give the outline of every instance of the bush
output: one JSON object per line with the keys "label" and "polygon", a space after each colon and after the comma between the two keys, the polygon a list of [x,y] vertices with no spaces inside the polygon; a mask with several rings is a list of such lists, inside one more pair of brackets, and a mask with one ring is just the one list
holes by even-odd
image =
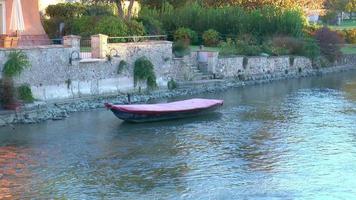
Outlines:
{"label": "bush", "polygon": [[92,35],[96,34],[95,28],[92,27],[95,27],[98,20],[98,17],[84,16],[80,18],[73,19],[70,26],[72,34],[79,35],[83,37],[89,37]]}
{"label": "bush", "polygon": [[234,41],[230,38],[229,38],[224,42],[220,43],[219,48],[220,48],[219,55],[224,56],[228,56],[235,55],[239,54],[237,52],[236,45],[235,41]]}
{"label": "bush", "polygon": [[85,13],[86,9],[84,5],[80,3],[60,3],[53,5],[49,5],[46,9],[46,15],[51,18],[69,19],[73,19],[79,17],[80,17]]}
{"label": "bush", "polygon": [[21,74],[22,71],[26,68],[30,67],[31,65],[26,54],[21,51],[13,51],[8,55],[8,59],[5,64],[3,70],[3,72],[4,76],[9,77],[13,77]]}
{"label": "bush", "polygon": [[174,40],[177,41],[182,41],[186,44],[193,44],[197,43],[198,37],[195,31],[190,30],[192,29],[186,28],[180,28],[176,30],[174,34]]}
{"label": "bush", "polygon": [[248,36],[239,39],[235,41],[231,39],[227,39],[226,42],[222,42],[219,47],[220,47],[220,52],[218,53],[222,56],[238,55],[255,56],[259,55],[263,53],[269,53],[270,49],[268,52],[264,52],[265,48],[262,48],[263,46],[256,43],[253,39],[249,40]]}
{"label": "bush", "polygon": [[300,55],[303,53],[303,49],[304,45],[302,40],[293,37],[287,36],[277,36],[272,39],[272,44],[273,48],[278,49],[283,49],[285,50],[285,54],[294,55]]}
{"label": "bush", "polygon": [[154,66],[151,62],[150,60],[149,60],[145,57],[141,57],[135,61],[134,68],[134,84],[136,88],[138,82],[143,81],[145,81],[148,89],[153,89],[157,88],[156,78],[154,70]]}
{"label": "bush", "polygon": [[141,22],[138,22],[134,20],[130,20],[125,22],[128,30],[127,29],[127,34],[131,36],[141,36],[145,35],[145,28]]}
{"label": "bush", "polygon": [[173,90],[177,88],[178,86],[177,82],[173,79],[172,78],[167,82],[167,86],[169,90]]}
{"label": "bush", "polygon": [[27,103],[31,103],[35,100],[32,93],[30,86],[26,85],[23,85],[17,88],[17,90],[19,99],[22,100]]}
{"label": "bush", "polygon": [[96,34],[100,33],[103,34],[113,37],[118,36],[127,36],[128,32],[128,30],[127,26],[124,21],[120,18],[115,16],[104,16],[106,17],[102,17],[97,23],[94,29]]}
{"label": "bush", "polygon": [[150,35],[159,35],[164,33],[163,29],[162,31],[162,26],[161,22],[151,17],[145,16],[138,18],[138,22],[139,20],[143,25],[145,28],[145,32],[149,34]]}
{"label": "bush", "polygon": [[114,8],[112,4],[93,4],[91,5],[87,5],[83,14],[87,16],[114,16]]}
{"label": "bush", "polygon": [[345,42],[349,44],[356,44],[356,29],[351,29],[347,30],[344,30],[341,32],[345,39]]}
{"label": "bush", "polygon": [[212,47],[216,47],[219,43],[219,33],[213,29],[209,29],[209,30],[204,32],[202,38],[203,36],[203,41],[205,46]]}
{"label": "bush", "polygon": [[320,48],[317,43],[313,38],[307,38],[305,41],[303,49],[303,53],[302,55],[307,57],[311,59],[313,63],[314,62],[316,61],[314,60],[320,56]]}
{"label": "bush", "polygon": [[340,57],[342,53],[341,52],[341,45],[343,44],[343,40],[337,32],[333,31],[326,27],[323,27],[316,32],[315,37],[318,44],[320,48],[321,53],[331,62],[337,61],[335,60]]}
{"label": "bush", "polygon": [[176,57],[180,58],[190,53],[189,44],[187,44],[181,40],[174,42],[173,47],[173,52]]}

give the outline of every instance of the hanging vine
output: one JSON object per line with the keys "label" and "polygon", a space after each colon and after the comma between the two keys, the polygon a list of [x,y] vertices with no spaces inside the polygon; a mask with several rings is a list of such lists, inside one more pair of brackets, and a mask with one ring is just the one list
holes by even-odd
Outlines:
{"label": "hanging vine", "polygon": [[146,82],[148,90],[156,89],[157,88],[156,77],[154,70],[154,66],[150,60],[149,60],[145,57],[141,57],[135,61],[134,68],[134,86],[136,87],[139,82]]}

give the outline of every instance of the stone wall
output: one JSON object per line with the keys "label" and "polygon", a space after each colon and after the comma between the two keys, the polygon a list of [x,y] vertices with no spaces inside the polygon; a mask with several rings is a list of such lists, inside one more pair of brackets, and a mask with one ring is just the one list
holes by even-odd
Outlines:
{"label": "stone wall", "polygon": [[[72,37],[77,41],[66,40],[65,46],[49,46],[26,48],[16,49],[23,51],[28,57],[31,63],[31,67],[24,70],[20,76],[15,78],[15,83],[19,85],[22,84],[29,84],[36,99],[43,100],[65,99],[108,94],[116,94],[129,91],[134,90],[133,77],[133,65],[136,59],[143,56],[147,57],[154,64],[158,85],[162,87],[166,87],[169,74],[171,70],[172,52],[172,43],[163,41],[119,44],[110,44],[108,48],[113,49],[112,53],[117,51],[111,60],[106,59],[92,59],[80,61],[76,59],[76,53],[79,49],[78,37]],[[0,49],[0,71],[2,71],[4,64],[11,49]],[[128,63],[122,72],[118,73],[119,64],[122,60]],[[70,65],[70,56],[74,58]]]}
{"label": "stone wall", "polygon": [[282,56],[280,57],[240,57],[220,58],[216,67],[216,75],[223,78],[236,77],[240,75],[243,75],[247,77],[256,77],[270,74],[291,73],[295,73],[301,70],[311,70],[312,66],[311,62],[308,58],[300,57],[294,57]]}

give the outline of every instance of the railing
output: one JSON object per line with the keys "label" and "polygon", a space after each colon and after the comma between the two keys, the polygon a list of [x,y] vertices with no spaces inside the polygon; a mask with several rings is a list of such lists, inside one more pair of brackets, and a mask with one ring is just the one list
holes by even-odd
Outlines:
{"label": "railing", "polygon": [[55,45],[61,45],[63,44],[63,40],[59,38],[60,39],[51,39],[33,38],[29,38],[23,37],[25,38],[15,37],[4,37],[0,38],[0,48],[9,48],[28,47],[42,46]]}
{"label": "railing", "polygon": [[149,36],[135,36],[117,37],[109,37],[108,39],[108,43],[120,43],[137,42],[149,41],[160,40],[165,40],[167,39],[167,35],[151,35]]}
{"label": "railing", "polygon": [[91,39],[89,38],[82,38],[80,41],[80,58],[83,59],[87,59],[92,58],[92,56],[91,49],[92,51],[91,44]]}

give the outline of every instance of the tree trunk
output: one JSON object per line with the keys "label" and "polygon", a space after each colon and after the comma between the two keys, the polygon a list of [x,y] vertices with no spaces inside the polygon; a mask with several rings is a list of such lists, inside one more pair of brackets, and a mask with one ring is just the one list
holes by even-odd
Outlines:
{"label": "tree trunk", "polygon": [[117,7],[118,15],[122,18],[126,17],[124,15],[124,9],[122,3],[122,1],[120,0],[115,0],[115,3]]}
{"label": "tree trunk", "polygon": [[130,0],[130,3],[128,7],[127,19],[130,20],[132,16],[132,12],[135,0]]}

